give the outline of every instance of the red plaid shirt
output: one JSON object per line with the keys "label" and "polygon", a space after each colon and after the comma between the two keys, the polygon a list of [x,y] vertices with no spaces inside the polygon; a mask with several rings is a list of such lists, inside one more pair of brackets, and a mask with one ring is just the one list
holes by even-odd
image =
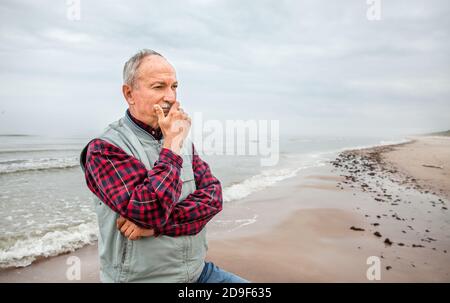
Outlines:
{"label": "red plaid shirt", "polygon": [[[181,193],[182,183],[180,176],[183,159],[167,148],[162,149],[153,169],[147,170],[143,163],[134,157],[129,155],[119,148],[103,140],[95,139],[89,143],[86,157],[85,168],[85,176],[88,187],[94,194],[114,211],[141,227],[154,229],[156,236],[162,234],[170,236],[192,235],[200,232],[209,220],[215,215],[222,210],[222,189],[219,180],[212,175],[208,164],[200,158],[193,147],[193,159],[192,166],[197,189],[182,201],[178,202]],[[155,130],[137,120],[127,113],[135,123],[155,137],[160,139],[162,135],[159,130]]]}

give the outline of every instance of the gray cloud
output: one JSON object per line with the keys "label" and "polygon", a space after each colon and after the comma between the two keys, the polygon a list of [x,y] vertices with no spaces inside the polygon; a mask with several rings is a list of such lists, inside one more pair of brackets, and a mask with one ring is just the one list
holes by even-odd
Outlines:
{"label": "gray cloud", "polygon": [[392,134],[428,131],[449,128],[450,96],[450,43],[449,22],[450,4],[446,1],[382,1],[382,21],[367,21],[365,0],[334,1],[209,1],[205,0],[175,1],[81,1],[81,21],[67,20],[67,5],[65,1],[3,1],[0,5],[0,68],[0,133],[39,133],[65,135],[94,134],[122,114],[126,107],[120,92],[122,64],[139,48],[152,48],[163,53],[176,67],[180,82],[179,97],[189,111],[202,111],[205,118],[232,119],[276,119],[281,121],[281,131],[285,133],[310,134]]}

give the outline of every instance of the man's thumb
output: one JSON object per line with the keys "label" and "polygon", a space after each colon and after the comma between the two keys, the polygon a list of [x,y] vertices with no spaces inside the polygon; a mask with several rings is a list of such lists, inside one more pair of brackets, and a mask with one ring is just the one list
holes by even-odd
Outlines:
{"label": "man's thumb", "polygon": [[162,120],[165,116],[163,111],[160,105],[156,104],[153,107],[154,110],[158,118],[158,122]]}

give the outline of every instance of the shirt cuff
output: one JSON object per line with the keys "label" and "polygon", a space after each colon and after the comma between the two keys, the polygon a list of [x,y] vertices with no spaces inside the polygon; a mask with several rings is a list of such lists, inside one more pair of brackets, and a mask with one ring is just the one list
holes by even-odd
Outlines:
{"label": "shirt cuff", "polygon": [[158,236],[162,235],[162,227],[161,229],[156,227],[153,229],[154,235],[152,236],[156,237],[160,237]]}
{"label": "shirt cuff", "polygon": [[165,148],[162,148],[159,157],[159,161],[167,163],[175,166],[181,169],[182,167],[183,161],[182,157],[176,154],[169,149]]}

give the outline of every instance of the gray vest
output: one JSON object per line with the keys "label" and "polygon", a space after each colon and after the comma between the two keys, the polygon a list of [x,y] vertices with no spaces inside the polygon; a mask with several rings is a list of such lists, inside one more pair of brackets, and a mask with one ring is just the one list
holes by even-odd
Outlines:
{"label": "gray vest", "polygon": [[[99,233],[98,247],[100,259],[100,278],[102,282],[196,282],[202,271],[207,250],[206,227],[198,235],[174,237],[162,236],[154,237],[147,237],[132,241],[124,237],[116,227],[116,221],[119,216],[95,196],[95,210],[98,218],[99,228]],[[162,144],[156,140],[147,132],[135,124],[128,115],[109,125],[99,138],[113,144],[139,160],[150,170],[158,159]],[[183,165],[181,170],[182,190],[179,201],[184,200],[188,195],[196,190],[195,182],[192,167],[192,144],[186,141],[182,151]],[[84,169],[87,145],[81,155],[82,168]]]}

